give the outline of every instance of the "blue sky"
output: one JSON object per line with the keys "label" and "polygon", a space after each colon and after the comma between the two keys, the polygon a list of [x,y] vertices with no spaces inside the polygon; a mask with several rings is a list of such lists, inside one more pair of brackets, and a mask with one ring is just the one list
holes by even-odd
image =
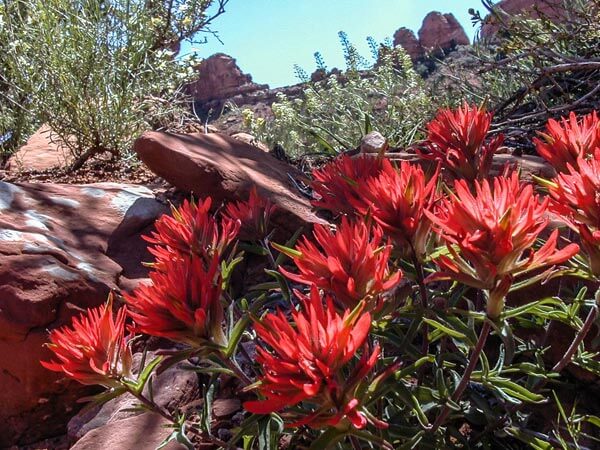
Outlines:
{"label": "blue sky", "polygon": [[316,68],[313,55],[317,51],[321,52],[328,67],[344,67],[342,49],[339,42],[338,31],[345,31],[364,57],[370,56],[366,40],[367,36],[372,36],[379,42],[392,37],[395,30],[403,26],[417,31],[428,11],[452,12],[462,24],[471,39],[475,32],[470,21],[468,8],[483,9],[479,0],[230,0],[225,14],[216,19],[212,28],[217,31],[224,45],[213,37],[207,35],[208,44],[182,46],[182,54],[195,50],[203,59],[219,51],[235,57],[242,71],[252,74],[254,81],[275,87],[298,83],[292,67],[296,63],[310,73]]}

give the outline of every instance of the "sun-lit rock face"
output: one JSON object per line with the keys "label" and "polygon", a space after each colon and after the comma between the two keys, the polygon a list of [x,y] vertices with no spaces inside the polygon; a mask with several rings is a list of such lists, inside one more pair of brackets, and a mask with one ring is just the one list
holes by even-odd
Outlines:
{"label": "sun-lit rock face", "polygon": [[463,28],[453,14],[444,14],[435,11],[429,13],[425,18],[418,34],[420,44],[425,48],[431,50],[441,49],[446,50],[454,48],[457,45],[469,45],[470,41]]}
{"label": "sun-lit rock face", "polygon": [[445,14],[435,11],[429,13],[425,18],[419,31],[417,37],[413,31],[404,27],[397,30],[394,35],[394,46],[400,46],[404,48],[414,62],[423,57],[428,53],[432,53],[447,52],[452,50],[458,45],[468,45],[470,41],[463,27],[451,13]]}
{"label": "sun-lit rock face", "polygon": [[155,219],[169,209],[154,199],[153,193],[145,187],[112,183],[101,183],[86,185],[40,184],[27,183],[13,184],[0,181],[0,355],[0,449],[16,443],[27,443],[62,432],[69,417],[73,415],[77,399],[83,395],[85,388],[43,368],[39,360],[49,360],[50,353],[43,345],[48,339],[48,331],[68,323],[71,317],[88,307],[94,307],[106,301],[109,291],[121,288],[125,282],[146,277],[145,268],[139,263],[150,259],[140,235],[148,232]]}
{"label": "sun-lit rock face", "polygon": [[241,69],[238,67],[235,59],[227,55],[221,53],[217,53],[204,60],[197,68],[197,76],[196,81],[188,85],[188,93],[198,102],[205,102],[230,98],[240,94],[254,91],[265,88],[266,86],[257,84],[252,81],[251,75],[243,73]]}
{"label": "sun-lit rock face", "polygon": [[[552,20],[559,20],[563,17],[564,11],[563,0],[500,0],[495,6],[497,9],[510,16],[520,14],[524,14],[532,18],[538,18],[542,15]],[[481,29],[481,38],[488,39],[494,36],[498,29],[497,19],[490,14],[486,19],[484,24]]]}

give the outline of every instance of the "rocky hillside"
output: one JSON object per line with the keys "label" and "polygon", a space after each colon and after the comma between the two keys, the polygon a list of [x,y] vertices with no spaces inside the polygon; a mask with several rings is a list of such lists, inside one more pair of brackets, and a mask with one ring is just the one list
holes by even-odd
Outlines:
{"label": "rocky hillside", "polygon": [[[242,108],[250,108],[259,117],[268,118],[271,114],[270,106],[276,99],[278,94],[282,93],[291,98],[300,96],[305,86],[301,83],[290,86],[271,89],[268,85],[254,82],[251,75],[243,72],[236,62],[234,57],[221,53],[217,53],[204,60],[197,68],[198,80],[188,86],[188,91],[195,101],[195,110],[202,120],[214,124],[218,129],[230,134],[239,132],[241,128],[241,116],[224,108],[228,102]],[[405,27],[398,28],[393,35],[393,44],[404,48],[416,65],[421,65],[422,72],[428,74],[436,70],[436,60],[450,56],[452,60],[469,58],[469,48],[471,43],[463,27],[452,14],[433,11],[426,15],[417,33]],[[516,14],[527,14],[533,17],[538,17],[540,12],[552,17],[560,18],[562,9],[558,6],[562,0],[502,0],[496,4],[503,21]],[[498,18],[489,15],[480,31],[480,38],[490,40],[496,32]],[[318,71],[311,75],[312,82],[322,79],[324,75]],[[333,68],[334,73],[339,71]]]}

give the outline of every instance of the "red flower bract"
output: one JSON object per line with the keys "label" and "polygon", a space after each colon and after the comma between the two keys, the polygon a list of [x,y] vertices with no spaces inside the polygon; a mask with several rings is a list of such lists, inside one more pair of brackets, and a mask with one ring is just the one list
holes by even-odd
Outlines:
{"label": "red flower bract", "polygon": [[[382,166],[382,158],[365,155],[354,157],[344,155],[331,161],[321,168],[313,171],[314,180],[310,185],[319,198],[312,201],[313,206],[331,211],[336,214],[354,214],[353,204],[360,200],[363,181],[370,177],[378,174]],[[354,199],[354,203],[350,203],[350,199]]]}
{"label": "red flower bract", "polygon": [[539,133],[542,139],[534,138],[534,142],[538,153],[552,165],[558,172],[567,172],[569,164],[575,167],[579,158],[586,159],[600,151],[600,121],[595,111],[579,119],[574,112],[570,113],[569,118],[563,117],[560,122],[553,119],[548,120],[545,133]]}
{"label": "red flower bract", "polygon": [[131,310],[130,315],[135,320],[136,330],[149,335],[168,338],[174,341],[188,344],[195,347],[201,347],[211,343],[224,344],[225,339],[222,331],[223,309],[220,299],[221,293],[221,279],[218,255],[213,255],[207,269],[202,258],[195,255],[169,259],[164,262],[160,269],[149,273],[152,283],[148,285],[142,284],[131,295],[125,294],[124,297]]}
{"label": "red flower bract", "polygon": [[442,256],[436,260],[442,271],[433,278],[449,278],[489,292],[488,314],[495,318],[500,314],[505,296],[511,285],[513,276],[542,267],[563,262],[579,251],[577,244],[570,244],[561,250],[557,250],[558,229],[554,231],[543,246],[537,252],[532,249],[536,239],[547,224],[548,199],[541,200],[533,191],[532,185],[520,183],[516,172],[510,177],[496,177],[492,188],[487,180],[475,183],[475,196],[465,180],[454,182],[455,192],[443,201],[436,213],[426,212],[445,241],[452,258]]}
{"label": "red flower bract", "polygon": [[379,174],[364,181],[360,187],[361,196],[359,200],[350,199],[359,213],[364,216],[371,215],[375,221],[394,242],[403,255],[415,256],[421,258],[425,253],[427,240],[430,234],[431,223],[423,211],[430,208],[434,201],[437,179],[437,171],[428,183],[422,170],[419,166],[403,161],[397,170],[387,158],[382,164],[382,168]]}
{"label": "red flower bract", "polygon": [[254,186],[250,192],[248,201],[244,201],[233,203],[229,203],[225,208],[223,216],[232,223],[238,221],[241,223],[240,234],[240,238],[247,240],[262,239],[267,236],[270,217],[276,208],[270,201],[259,196]]}
{"label": "red flower bract", "polygon": [[[315,428],[337,425],[345,417],[358,429],[365,427],[367,420],[360,411],[361,401],[355,397],[357,387],[375,366],[380,353],[378,345],[368,356],[366,341],[371,326],[371,317],[369,313],[361,314],[360,307],[351,313],[347,310],[341,317],[333,307],[331,298],[326,297],[324,303],[314,285],[309,297],[302,297],[301,311],[292,311],[292,318],[296,327],[291,325],[283,312],[271,313],[255,325],[257,335],[273,350],[268,350],[261,346],[257,347],[257,361],[263,368],[259,392],[264,396],[264,400],[244,402],[244,408],[253,413],[267,414],[297,405],[306,400],[316,408],[309,412],[286,412],[294,421],[290,426],[308,425]],[[361,359],[350,369],[350,363],[361,346],[364,350]]]}
{"label": "red flower bract", "polygon": [[353,308],[363,299],[369,300],[370,305],[377,301],[379,295],[395,287],[400,281],[402,275],[400,271],[390,274],[388,263],[392,245],[384,245],[381,228],[368,226],[363,222],[352,222],[343,216],[341,224],[336,231],[331,231],[327,226],[318,224],[314,226],[314,236],[316,243],[304,237],[295,248],[300,254],[289,253],[300,273],[295,275],[280,267],[280,271],[289,278],[297,282],[309,285],[314,284],[328,293],[334,294],[335,298],[343,308]]}
{"label": "red flower bract", "polygon": [[588,256],[591,272],[600,277],[600,160],[594,159],[587,161],[582,158],[578,158],[576,166],[568,165],[568,173],[560,173],[551,185],[549,183],[549,192],[553,199],[552,208],[563,221],[580,234],[582,246]]}
{"label": "red flower bract", "polygon": [[445,109],[439,111],[437,115],[428,125],[427,152],[418,152],[426,159],[438,161],[458,179],[465,179],[471,181],[486,177],[490,170],[494,153],[502,144],[505,138],[501,135],[497,136],[488,142],[485,142],[493,116],[482,108],[465,104],[455,110]]}
{"label": "red flower bract", "polygon": [[144,236],[145,240],[156,246],[149,248],[150,252],[156,257],[158,266],[164,261],[178,255],[185,256],[192,254],[200,255],[210,260],[213,254],[221,255],[226,248],[235,238],[239,230],[240,222],[224,219],[220,226],[210,213],[211,199],[207,198],[204,202],[197,203],[185,200],[179,208],[172,207],[172,216],[166,215],[161,216],[155,223],[156,232],[151,232],[151,236]]}
{"label": "red flower bract", "polygon": [[129,376],[131,368],[131,352],[126,343],[125,334],[125,323],[127,312],[124,307],[119,310],[115,318],[112,316],[112,296],[105,305],[89,310],[85,313],[73,318],[71,326],[66,326],[50,331],[50,343],[45,345],[53,351],[57,361],[41,362],[44,367],[52,371],[63,372],[69,377],[83,384],[90,385],[102,385],[108,387],[115,387],[119,385],[119,378],[123,376]]}

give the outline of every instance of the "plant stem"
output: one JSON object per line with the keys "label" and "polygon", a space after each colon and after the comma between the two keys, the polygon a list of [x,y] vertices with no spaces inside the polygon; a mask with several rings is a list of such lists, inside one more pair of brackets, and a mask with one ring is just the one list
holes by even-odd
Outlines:
{"label": "plant stem", "polygon": [[[411,243],[411,247],[413,254],[413,261],[415,268],[417,281],[419,288],[421,300],[421,306],[423,310],[423,314],[426,314],[428,306],[428,300],[426,288],[424,280],[424,274],[423,267],[416,254],[414,248]],[[428,324],[423,322],[422,327],[422,340],[421,353],[427,356],[429,349],[428,328]],[[424,374],[424,365],[418,371],[418,383],[421,384]]]}
{"label": "plant stem", "polygon": [[144,396],[140,391],[140,393],[136,392],[129,388],[127,388],[128,392],[132,395],[138,400],[152,411],[160,415],[167,420],[173,424],[177,424],[177,421],[173,417],[173,416],[158,405],[153,401]]}
{"label": "plant stem", "polygon": [[238,378],[243,384],[245,386],[252,384],[252,380],[248,377],[234,361],[223,353],[219,354],[219,358],[227,368],[234,372]]}
{"label": "plant stem", "polygon": [[590,330],[592,326],[598,315],[598,309],[597,305],[593,305],[591,310],[590,310],[584,323],[582,327],[579,331],[570,345],[564,356],[556,364],[551,371],[558,372],[562,371],[570,362],[573,356],[577,350],[579,346]]}
{"label": "plant stem", "polygon": [[[469,362],[461,380],[458,385],[451,398],[453,402],[457,403],[464,391],[470,379],[470,377],[476,366],[480,355],[483,350],[491,329],[491,325],[487,319],[484,323],[479,335],[477,343],[470,357]],[[433,433],[443,424],[450,412],[450,408],[447,403],[440,414],[436,419],[430,431]]]}

